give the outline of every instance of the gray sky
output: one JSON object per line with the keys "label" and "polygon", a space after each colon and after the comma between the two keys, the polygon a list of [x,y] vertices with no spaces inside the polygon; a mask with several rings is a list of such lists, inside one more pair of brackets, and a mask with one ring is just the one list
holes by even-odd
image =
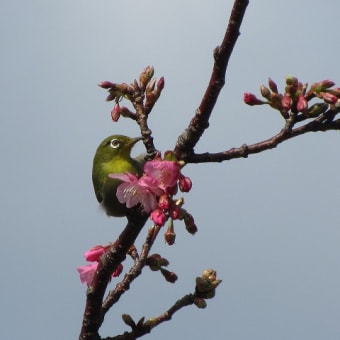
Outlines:
{"label": "gray sky", "polygon": [[[105,102],[106,92],[95,85],[100,81],[131,82],[149,63],[155,67],[156,76],[165,76],[166,87],[150,118],[156,146],[163,151],[171,148],[193,114],[205,89],[212,65],[212,51],[223,36],[233,1],[167,1],[11,0],[0,3],[1,49],[1,104],[0,145],[2,157],[0,235],[2,242],[0,257],[3,268],[0,293],[1,339],[78,339],[85,299],[85,287],[80,283],[76,267],[85,263],[83,254],[89,247],[114,240],[123,225],[123,219],[108,219],[98,208],[91,184],[92,157],[99,142],[109,134],[120,133],[135,136],[139,131],[132,121],[111,122],[109,114],[112,104]],[[208,338],[242,340],[256,339],[267,340],[332,340],[340,338],[340,288],[339,132],[329,132],[306,135],[280,145],[277,149],[243,159],[218,164],[190,165],[183,171],[193,179],[193,193],[185,196],[186,206],[195,217],[200,231],[193,237],[186,233],[181,223],[176,223],[177,240],[173,247],[166,246],[161,236],[153,249],[168,258],[179,279],[175,285],[168,284],[156,273],[146,270],[107,318],[101,334],[108,337],[126,330],[119,316],[128,312],[136,319],[158,315],[186,293],[192,292],[195,278],[203,269],[213,267],[223,281],[214,300],[209,300],[207,309],[187,308],[176,314],[172,321],[155,329],[147,339],[204,339]],[[197,151],[219,151],[269,138],[281,129],[283,122],[278,113],[267,108],[251,108],[242,103],[243,92],[259,93],[259,86],[272,77],[282,89],[286,75],[291,74],[308,83],[330,78],[340,86],[338,19],[340,3],[335,0],[319,2],[258,0],[250,3],[229,68],[227,80],[211,121],[211,126],[197,147]]]}

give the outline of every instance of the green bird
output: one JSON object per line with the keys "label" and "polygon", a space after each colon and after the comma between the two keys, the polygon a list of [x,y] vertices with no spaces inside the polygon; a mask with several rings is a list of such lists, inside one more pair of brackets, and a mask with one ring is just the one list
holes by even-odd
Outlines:
{"label": "green bird", "polygon": [[141,137],[133,138],[121,135],[115,135],[105,138],[97,149],[93,160],[92,179],[95,193],[98,201],[104,209],[108,216],[114,216],[118,217],[127,216],[128,209],[125,204],[120,203],[117,198],[116,193],[117,188],[121,181],[117,179],[110,178],[108,175],[114,173],[130,173],[136,175],[142,175],[143,171],[143,163],[131,157],[130,153],[133,146],[142,139]]}

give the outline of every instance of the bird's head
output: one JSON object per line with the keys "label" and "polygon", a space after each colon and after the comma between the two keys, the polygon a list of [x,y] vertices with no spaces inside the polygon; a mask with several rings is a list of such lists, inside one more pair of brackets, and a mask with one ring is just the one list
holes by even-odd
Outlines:
{"label": "bird's head", "polygon": [[106,162],[111,160],[116,157],[119,158],[126,158],[124,159],[130,158],[131,149],[136,143],[142,139],[141,137],[131,138],[126,136],[120,135],[112,135],[103,140],[99,146],[96,153],[96,157],[100,158],[100,162]]}

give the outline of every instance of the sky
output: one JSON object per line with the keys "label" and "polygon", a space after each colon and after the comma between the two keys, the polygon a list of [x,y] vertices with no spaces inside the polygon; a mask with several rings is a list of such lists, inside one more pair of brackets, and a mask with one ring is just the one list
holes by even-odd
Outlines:
{"label": "sky", "polygon": [[[132,82],[147,65],[154,65],[156,77],[165,76],[165,88],[149,119],[157,149],[164,151],[171,149],[193,115],[205,90],[213,64],[212,51],[222,40],[233,1],[212,0],[208,1],[102,0],[68,0],[50,1],[2,0],[0,4],[1,71],[1,113],[0,136],[1,166],[0,262],[2,268],[0,298],[0,339],[78,339],[84,307],[86,287],[81,284],[75,268],[86,263],[82,254],[91,246],[114,241],[122,229],[124,219],[106,217],[98,207],[91,183],[92,159],[97,146],[104,138],[112,134],[138,135],[138,129],[132,120],[122,120],[115,124],[110,119],[112,104],[105,102],[106,92],[96,85],[101,81]],[[283,143],[275,149],[242,159],[215,164],[187,165],[182,172],[194,181],[191,193],[185,195],[185,206],[193,215],[200,231],[194,237],[186,233],[182,224],[176,223],[176,245],[169,247],[160,236],[152,250],[165,256],[180,279],[172,285],[146,268],[113,310],[108,313],[100,335],[113,336],[128,330],[119,316],[126,312],[136,319],[159,315],[184,295],[193,291],[195,278],[206,268],[214,268],[222,282],[214,299],[208,301],[206,310],[189,307],[177,312],[172,320],[154,329],[145,339],[194,339],[273,340],[333,340],[340,337],[340,226],[339,131],[305,135]],[[196,147],[196,152],[217,152],[261,141],[275,135],[284,126],[280,115],[266,107],[248,107],[242,101],[244,91],[259,94],[259,87],[271,76],[282,90],[287,74],[309,83],[330,78],[340,87],[338,20],[340,4],[337,0],[317,1],[250,1],[234,52],[229,63],[226,81],[210,122],[210,127]],[[137,248],[143,243],[144,232],[137,241]],[[135,149],[136,154],[143,151],[141,143]]]}

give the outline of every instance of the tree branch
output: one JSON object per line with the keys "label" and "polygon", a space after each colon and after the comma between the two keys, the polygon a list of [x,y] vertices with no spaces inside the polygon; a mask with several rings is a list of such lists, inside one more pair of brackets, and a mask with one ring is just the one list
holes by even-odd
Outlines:
{"label": "tree branch", "polygon": [[133,244],[149,216],[143,212],[139,206],[132,210],[128,218],[128,222],[126,227],[120,235],[109,251],[101,256],[95,276],[91,285],[87,291],[87,297],[83,320],[82,329],[78,340],[96,340],[100,339],[98,331],[104,319],[104,313],[102,313],[102,305],[104,294],[111,277],[111,274],[116,270],[118,265],[124,260],[129,249]]}
{"label": "tree branch", "polygon": [[142,336],[151,332],[152,328],[154,328],[163,322],[171,320],[172,316],[178,311],[182,308],[194,304],[196,296],[195,294],[187,294],[179,300],[165,312],[158,316],[150,319],[140,325],[136,325],[138,326],[130,332],[126,332],[123,334],[116,336],[103,338],[102,340],[134,340]]}
{"label": "tree branch", "polygon": [[103,303],[101,312],[104,316],[107,311],[111,308],[130,287],[130,284],[141,274],[142,270],[145,265],[147,257],[149,253],[155,239],[161,227],[155,226],[149,229],[147,237],[142,249],[141,256],[135,260],[135,264],[125,276],[121,282],[117,284],[115,289],[109,292],[108,296]]}
{"label": "tree branch", "polygon": [[178,159],[186,159],[188,154],[192,154],[195,146],[209,125],[209,119],[216,102],[219,94],[225,82],[225,76],[228,63],[232,52],[240,33],[239,31],[249,0],[235,0],[225,35],[221,45],[215,48],[214,53],[214,64],[210,80],[208,86],[200,104],[196,111],[195,115],[192,119],[189,125],[185,130],[178,138],[174,151]]}
{"label": "tree branch", "polygon": [[326,112],[318,117],[318,118],[304,125],[291,129],[286,126],[276,135],[266,140],[250,145],[244,144],[240,147],[230,149],[226,151],[215,153],[207,153],[197,154],[193,153],[187,156],[184,160],[188,163],[220,162],[236,158],[247,158],[249,154],[254,154],[277,147],[277,145],[289,139],[309,132],[313,132],[333,130],[340,130],[340,119],[332,121],[325,119],[325,118],[329,112]]}

